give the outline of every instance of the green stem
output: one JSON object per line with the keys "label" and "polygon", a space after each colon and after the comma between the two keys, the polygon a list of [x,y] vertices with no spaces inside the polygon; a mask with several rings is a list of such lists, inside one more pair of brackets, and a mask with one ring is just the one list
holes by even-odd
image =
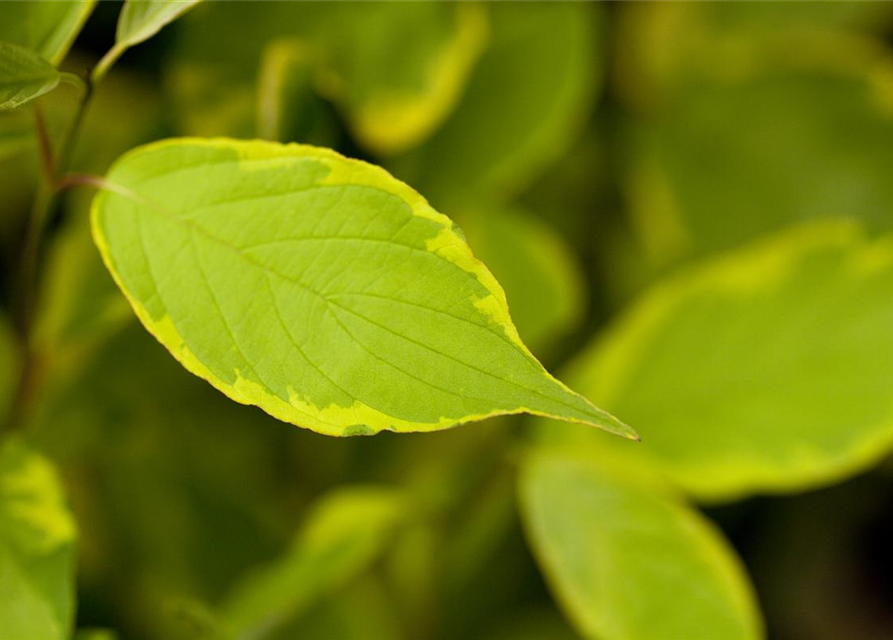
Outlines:
{"label": "green stem", "polygon": [[[78,79],[76,83],[69,78],[70,82],[83,89],[76,110],[57,155],[53,157],[52,149],[40,108],[35,109],[35,125],[41,159],[42,177],[37,189],[29,218],[19,262],[19,301],[17,324],[21,355],[19,380],[5,430],[17,429],[26,420],[37,394],[39,363],[39,354],[33,338],[33,319],[37,303],[41,246],[45,230],[65,181],[60,175],[70,164],[84,116],[92,94],[92,83]],[[64,76],[75,78],[71,73]]]}
{"label": "green stem", "polygon": [[90,78],[92,84],[97,84],[101,81],[112,66],[128,48],[127,46],[122,43],[118,42],[101,58],[92,71]]}
{"label": "green stem", "polygon": [[52,184],[55,179],[55,169],[53,163],[53,157],[52,148],[42,110],[37,103],[34,108],[35,126],[35,130],[38,141],[39,157],[42,175],[45,184]]}
{"label": "green stem", "polygon": [[89,81],[80,83],[83,90],[73,119],[67,131],[56,160],[56,173],[54,179],[54,187],[57,186],[59,175],[69,170],[74,150],[77,140],[88,106],[93,94],[93,83]]}

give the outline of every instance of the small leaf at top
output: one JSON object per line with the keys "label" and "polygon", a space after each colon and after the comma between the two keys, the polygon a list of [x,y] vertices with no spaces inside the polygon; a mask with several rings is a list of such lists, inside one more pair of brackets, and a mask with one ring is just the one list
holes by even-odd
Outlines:
{"label": "small leaf at top", "polygon": [[96,66],[92,72],[93,83],[97,82],[104,76],[115,61],[129,48],[147,40],[159,32],[163,27],[172,22],[199,2],[199,0],[126,0],[118,21],[115,44]]}
{"label": "small leaf at top", "polygon": [[60,80],[60,75],[53,66],[29,49],[7,42],[0,42],[0,111],[12,110],[50,91],[57,86]]}
{"label": "small leaf at top", "polygon": [[161,28],[172,22],[186,11],[194,6],[200,0],[126,0],[118,22],[116,34],[116,43],[131,46],[138,44],[150,38],[159,32]]}
{"label": "small leaf at top", "polygon": [[122,157],[109,172],[105,190],[93,201],[93,235],[106,263],[146,328],[188,369],[240,403],[257,405],[279,419],[331,435],[369,434],[382,430],[431,431],[494,415],[526,412],[590,424],[634,438],[632,430],[550,376],[522,343],[510,318],[503,290],[483,264],[476,260],[451,220],[432,209],[420,195],[379,168],[315,147],[229,140],[175,139],[144,146]]}

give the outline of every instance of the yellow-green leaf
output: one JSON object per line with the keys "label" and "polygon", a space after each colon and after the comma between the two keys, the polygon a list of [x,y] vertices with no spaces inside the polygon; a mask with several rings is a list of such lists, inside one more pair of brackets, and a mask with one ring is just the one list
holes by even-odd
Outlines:
{"label": "yellow-green leaf", "polygon": [[61,77],[54,67],[31,50],[6,42],[0,42],[0,112],[15,109],[47,93],[57,86]]}
{"label": "yellow-green leaf", "polygon": [[437,205],[474,202],[479,193],[492,193],[501,197],[516,192],[565,151],[583,124],[601,77],[601,68],[598,55],[599,31],[603,8],[596,3],[555,2],[551,3],[525,3],[505,2],[488,4],[491,28],[490,43],[472,73],[461,100],[451,115],[426,143],[394,164],[400,174],[419,186]]}
{"label": "yellow-green leaf", "polygon": [[[341,114],[346,125],[358,142],[372,151],[391,154],[407,150],[431,135],[455,108],[487,40],[487,8],[476,3],[336,2],[268,2],[261,13],[246,3],[210,3],[184,20],[177,39],[177,51],[171,73],[171,89],[181,105],[187,133],[247,135],[243,128],[251,119],[252,104],[242,100],[243,90],[254,87],[259,67],[263,69],[260,80],[266,86],[301,88],[297,93],[276,91],[261,93],[258,121],[266,125],[270,107],[291,119],[293,111],[303,112],[310,92],[327,97]],[[316,143],[315,139],[291,136],[282,140]],[[265,137],[279,140],[264,125],[260,130]]]}
{"label": "yellow-green leaf", "polygon": [[[599,445],[657,467],[686,490],[703,499],[720,500],[754,492],[798,490],[837,480],[873,464],[893,446],[893,407],[889,399],[893,375],[893,237],[869,240],[856,223],[828,222],[798,228],[683,273],[653,288],[581,355],[567,376],[594,400],[630,419],[642,435],[643,445],[635,450],[600,440]],[[587,434],[552,423],[539,430],[543,438],[588,438]]]}
{"label": "yellow-green leaf", "polygon": [[310,146],[226,140],[177,139],[151,144],[127,154],[114,165],[93,207],[94,238],[109,268],[147,329],[186,367],[238,402],[257,405],[277,418],[331,435],[368,434],[382,430],[429,431],[492,415],[525,412],[590,424],[633,438],[631,430],[550,376],[523,345],[510,319],[504,293],[489,271],[473,255],[451,220],[431,208],[421,196],[377,167]]}
{"label": "yellow-green leaf", "polygon": [[632,128],[628,193],[634,222],[641,241],[657,263],[663,264],[688,255],[702,255],[731,248],[800,221],[837,216],[858,217],[877,227],[893,228],[893,182],[889,178],[889,167],[893,160],[893,110],[873,95],[874,87],[890,84],[893,74],[889,68],[885,75],[777,71],[737,82],[690,86],[653,117],[641,117]]}
{"label": "yellow-green leaf", "polygon": [[331,3],[324,12],[324,19],[318,27],[319,45],[322,49],[320,86],[342,107],[348,122],[358,139],[374,150],[384,153],[404,151],[429,135],[450,113],[464,90],[467,79],[486,42],[487,16],[483,6],[473,3],[385,3]]}
{"label": "yellow-green leaf", "polygon": [[584,461],[574,456],[535,452],[523,464],[520,483],[521,508],[532,549],[556,598],[584,638],[596,640],[753,640],[762,637],[762,625],[746,575],[736,557],[719,533],[695,511],[629,467],[604,459]]}
{"label": "yellow-green leaf", "polygon": [[58,479],[52,466],[17,440],[7,440],[0,449],[0,637],[26,640],[67,640],[70,636],[74,611],[73,547],[76,535],[74,522],[66,507]]}

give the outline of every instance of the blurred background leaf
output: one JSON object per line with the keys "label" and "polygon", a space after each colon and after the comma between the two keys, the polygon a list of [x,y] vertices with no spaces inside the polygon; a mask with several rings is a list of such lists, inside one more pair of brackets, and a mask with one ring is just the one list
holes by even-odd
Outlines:
{"label": "blurred background leaf", "polygon": [[889,382],[893,377],[890,360],[877,355],[893,348],[888,329],[893,321],[893,246],[889,237],[870,241],[857,224],[832,222],[803,227],[707,263],[656,286],[577,359],[569,376],[588,396],[634,421],[648,446],[624,447],[575,428],[543,423],[537,431],[545,439],[582,439],[657,466],[684,489],[705,500],[730,499],[758,491],[790,491],[838,480],[876,462],[893,444]]}
{"label": "blurred background leaf", "polygon": [[382,553],[402,516],[399,496],[386,489],[370,487],[340,488],[336,494],[326,497],[309,516],[286,556],[267,566],[256,570],[237,584],[223,605],[226,619],[236,638],[257,638],[265,636],[300,613],[317,599],[327,595],[359,573]]}
{"label": "blurred background leaf", "polygon": [[530,5],[523,3],[490,3],[488,7],[490,14],[490,43],[471,76],[461,102],[439,130],[421,148],[394,162],[396,174],[414,185],[437,206],[448,211],[458,206],[472,204],[482,196],[507,197],[521,189],[540,171],[564,152],[589,113],[603,72],[596,56],[601,39],[602,5],[581,3],[551,3],[547,5]]}
{"label": "blurred background leaf", "polygon": [[47,461],[30,450],[22,441],[7,439],[0,448],[0,635],[9,638],[32,638],[36,640],[63,640],[70,637],[74,616],[74,546],[76,534],[75,523],[67,508],[55,470]]}
{"label": "blurred background leaf", "polygon": [[522,511],[531,543],[555,595],[583,637],[598,640],[650,639],[753,639],[763,637],[762,626],[751,589],[738,561],[718,532],[694,511],[632,469],[601,457],[581,461],[579,457],[534,452],[523,464],[520,481]]}

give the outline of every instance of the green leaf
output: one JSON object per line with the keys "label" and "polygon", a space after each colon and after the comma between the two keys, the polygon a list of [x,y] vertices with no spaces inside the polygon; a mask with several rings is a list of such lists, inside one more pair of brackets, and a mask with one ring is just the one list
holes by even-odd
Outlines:
{"label": "green leaf", "polygon": [[34,640],[67,640],[70,636],[74,611],[74,558],[75,524],[65,505],[60,485],[53,468],[47,461],[32,452],[19,440],[7,440],[0,449],[0,637]]}
{"label": "green leaf", "polygon": [[197,4],[199,0],[126,0],[118,22],[116,34],[116,43],[129,47],[144,42],[159,32],[163,27],[172,22],[189,9]]}
{"label": "green leaf", "polygon": [[[744,3],[704,3],[697,5],[678,3],[625,4],[619,12],[617,46],[617,88],[620,95],[646,112],[665,106],[668,93],[687,90],[690,81],[701,82],[708,78],[721,84],[742,79],[750,74],[796,67],[824,67],[827,71],[851,66],[860,73],[875,71],[887,48],[872,35],[886,35],[893,20],[893,13],[885,3],[856,3],[838,2],[823,4],[808,2],[790,3],[782,2],[763,5]],[[867,53],[869,57],[856,61]]]}
{"label": "green leaf", "polygon": [[[855,223],[827,222],[799,228],[700,266],[653,288],[580,357],[567,374],[588,396],[634,421],[646,444],[635,450],[600,441],[599,445],[653,464],[686,490],[705,500],[729,499],[757,491],[792,491],[838,480],[871,465],[889,451],[893,441],[889,383],[893,373],[893,255],[893,237],[870,241]],[[553,424],[541,428],[542,438],[588,438],[586,434]]]}
{"label": "green leaf", "polygon": [[61,77],[54,67],[30,50],[7,42],[0,42],[0,112],[14,109],[49,92],[57,86]]}
{"label": "green leaf", "polygon": [[405,509],[401,497],[391,490],[372,487],[357,487],[339,490],[323,499],[311,513],[288,554],[251,574],[236,586],[223,606],[226,620],[237,638],[255,638],[294,618],[320,599],[344,585],[371,564],[384,550]]}
{"label": "green leaf", "polygon": [[762,626],[746,576],[737,558],[718,532],[695,511],[633,472],[635,468],[611,462],[606,458],[591,462],[556,454],[534,453],[523,463],[520,482],[520,500],[530,543],[552,591],[583,637],[594,640],[698,640],[740,640],[762,638]]}
{"label": "green leaf", "polygon": [[460,97],[473,67],[486,43],[487,17],[483,7],[473,3],[332,3],[324,6],[324,18],[311,38],[321,49],[319,85],[342,108],[349,126],[360,141],[375,151],[388,154],[404,151],[428,136],[450,114]]}
{"label": "green leaf", "polygon": [[503,196],[516,192],[565,151],[581,128],[590,108],[601,74],[596,45],[600,39],[596,27],[602,17],[602,8],[592,3],[492,3],[488,5],[491,18],[491,43],[474,70],[460,103],[450,117],[427,143],[395,165],[401,174],[424,190],[435,203],[471,201],[482,192]]}
{"label": "green leaf", "polygon": [[277,418],[331,435],[440,429],[493,415],[526,412],[590,424],[634,438],[630,429],[551,377],[523,345],[510,319],[502,288],[472,253],[450,220],[432,209],[416,192],[376,167],[315,147],[226,140],[178,139],[148,145],[126,155],[109,171],[106,190],[93,201],[93,235],[106,263],[145,326],[186,367],[238,402],[257,405]]}
{"label": "green leaf", "polygon": [[97,82],[104,76],[115,61],[129,48],[145,41],[157,34],[160,30],[197,4],[200,0],[126,0],[118,20],[115,45],[99,62],[93,72],[93,81]]}
{"label": "green leaf", "polygon": [[30,1],[19,1],[0,2],[0,40],[10,42],[32,50],[54,65],[58,65],[63,59],[95,6],[95,0],[79,0],[63,2],[36,2]]}
{"label": "green leaf", "polygon": [[[282,115],[305,109],[308,91],[325,96],[333,103],[358,142],[376,152],[392,154],[406,150],[429,136],[452,111],[487,40],[487,10],[475,3],[367,3],[361,2],[311,3],[267,3],[262,13],[243,3],[211,3],[185,20],[179,31],[170,84],[178,102],[184,106],[181,116],[189,132],[201,134],[212,129],[203,119],[212,119],[217,125],[216,134],[248,135],[243,128],[254,106],[242,100],[242,89],[253,87],[262,53],[264,58],[262,82],[272,73],[278,86],[303,85],[304,91],[286,97],[295,101],[282,104]],[[258,121],[263,124],[278,92],[260,92]],[[287,137],[304,143],[315,141],[302,137]]]}
{"label": "green leaf", "polygon": [[581,267],[567,243],[548,224],[519,207],[508,209],[497,206],[483,208],[459,217],[459,221],[476,256],[488,266],[505,289],[512,317],[523,340],[535,349],[551,346],[579,323],[583,314],[585,292]]}
{"label": "green leaf", "polygon": [[835,216],[857,216],[878,228],[893,228],[893,183],[888,176],[893,157],[893,111],[873,94],[876,87],[893,80],[893,73],[875,77],[864,74],[780,71],[739,82],[692,86],[677,96],[662,113],[637,121],[633,128],[629,190],[631,211],[641,241],[657,262],[664,263],[689,255],[702,255],[736,246],[798,221]]}

